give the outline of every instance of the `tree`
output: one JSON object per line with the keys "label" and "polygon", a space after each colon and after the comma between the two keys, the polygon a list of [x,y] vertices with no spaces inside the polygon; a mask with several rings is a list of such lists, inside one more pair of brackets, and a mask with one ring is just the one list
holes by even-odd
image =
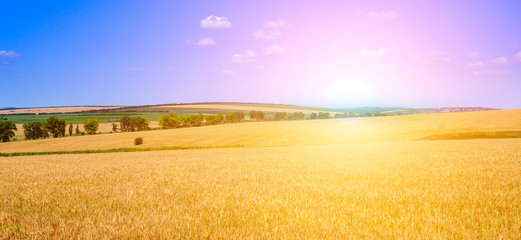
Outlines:
{"label": "tree", "polygon": [[203,121],[205,118],[203,114],[201,113],[196,114],[198,115],[194,115],[190,116],[190,121],[192,126],[199,126],[203,125]]}
{"label": "tree", "polygon": [[62,137],[60,136],[65,136],[65,132],[66,125],[65,121],[60,119],[53,116],[52,116],[47,119],[46,128],[53,136],[55,138]]}
{"label": "tree", "polygon": [[120,120],[120,129],[122,132],[126,132],[131,131],[131,118],[129,116],[125,115]]}
{"label": "tree", "polygon": [[323,113],[324,112],[319,112],[318,117],[318,119],[328,119],[330,118],[330,114],[329,112]]}
{"label": "tree", "polygon": [[80,135],[81,133],[79,127],[79,125],[77,125],[75,129],[75,133],[76,135]]}
{"label": "tree", "polygon": [[116,123],[112,123],[112,130],[113,132],[117,132],[118,128],[118,125]]}
{"label": "tree", "polygon": [[119,130],[120,128],[122,132],[130,132],[130,128],[131,126],[130,121],[130,117],[126,115],[119,120]]}
{"label": "tree", "polygon": [[348,117],[348,113],[336,113],[335,115],[334,113],[334,118],[347,118]]}
{"label": "tree", "polygon": [[286,112],[277,112],[276,114],[275,112],[274,119],[276,121],[287,120],[287,116]]}
{"label": "tree", "polygon": [[72,136],[73,132],[73,124],[70,124],[69,129],[69,135]]}
{"label": "tree", "polygon": [[99,127],[99,123],[98,120],[94,119],[86,119],[84,122],[84,128],[87,133],[88,134],[90,135],[95,134]]}
{"label": "tree", "polygon": [[23,130],[25,137],[25,139],[44,139],[49,137],[49,135],[44,123],[40,122],[31,122],[23,124]]}
{"label": "tree", "polygon": [[317,119],[317,113],[313,112],[312,114],[311,112],[310,119]]}
{"label": "tree", "polygon": [[174,114],[168,114],[170,115],[165,115],[159,118],[159,124],[162,129],[171,129],[179,127],[181,123],[180,122],[179,118]]}
{"label": "tree", "polygon": [[304,120],[305,118],[305,116],[303,112],[294,112],[293,114],[293,118],[296,120]]}
{"label": "tree", "polygon": [[216,124],[220,124],[224,122],[225,118],[223,113],[218,113],[216,116]]}
{"label": "tree", "polygon": [[15,132],[17,129],[16,125],[13,122],[9,121],[0,121],[0,141],[3,142],[8,142],[15,136]]}
{"label": "tree", "polygon": [[329,112],[325,113],[324,114],[324,119],[330,119],[331,117]]}
{"label": "tree", "polygon": [[250,111],[250,120],[260,121],[264,120],[264,112],[260,111],[257,111],[254,110]]}
{"label": "tree", "polygon": [[205,124],[208,125],[216,125],[217,123],[217,115],[206,115],[205,118]]}
{"label": "tree", "polygon": [[130,123],[131,121],[131,131],[137,130],[138,131],[150,130],[149,129],[149,121],[141,117],[132,117]]}
{"label": "tree", "polygon": [[224,115],[225,121],[228,123],[233,123],[242,122],[244,120],[245,116],[244,112],[233,112]]}

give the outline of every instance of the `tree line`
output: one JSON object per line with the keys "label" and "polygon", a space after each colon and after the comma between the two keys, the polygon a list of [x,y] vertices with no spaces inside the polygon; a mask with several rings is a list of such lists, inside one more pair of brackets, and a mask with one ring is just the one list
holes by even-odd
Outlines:
{"label": "tree line", "polygon": [[[201,112],[195,115],[180,117],[174,114],[165,115],[159,118],[159,124],[161,129],[168,129],[186,127],[194,127],[206,125],[215,125],[227,123],[237,123],[245,121],[246,114],[243,112],[233,112],[224,114],[223,113],[203,115]],[[68,129],[68,135],[73,136],[73,131],[74,127],[71,123],[68,128],[64,120],[51,116],[44,122],[31,122],[23,124],[24,135],[26,139],[44,139],[52,136],[54,138],[65,137]],[[272,118],[266,118],[264,112],[253,110],[249,112],[249,121],[279,121],[294,120],[317,119],[327,119],[331,118],[330,113],[326,112],[311,113],[308,119],[303,112],[293,112],[295,113],[279,112],[275,113]],[[112,132],[116,132],[119,130],[122,132],[129,132],[150,130],[149,124],[149,120],[139,117],[130,117],[126,115],[119,119],[119,124],[112,122]],[[9,121],[0,121],[0,141],[5,142],[10,141],[15,135],[17,129],[15,124]],[[99,128],[99,122],[95,119],[86,119],[84,122],[84,128],[85,132],[80,131],[79,125],[77,123],[74,131],[75,135],[96,134]],[[345,112],[343,115],[335,114],[334,118],[345,117],[353,117]]]}
{"label": "tree line", "polygon": [[[159,118],[159,124],[161,129],[169,129],[185,127],[190,127],[206,125],[214,125],[228,123],[236,123],[245,121],[245,112],[233,112],[231,113],[223,114],[223,113],[204,115],[200,113],[196,115],[180,117],[174,114],[165,115]],[[293,112],[295,113],[279,112],[275,113],[272,118],[265,118],[265,112],[253,110],[249,112],[249,121],[254,121],[258,122],[263,121],[278,121],[295,120],[318,119],[327,119],[331,118],[330,113],[318,112],[320,113],[312,113],[308,119],[303,112]]]}
{"label": "tree line", "polygon": [[244,121],[246,115],[242,112],[233,112],[231,113],[223,114],[223,113],[204,115],[200,113],[196,115],[178,117],[177,115],[173,114],[166,115],[159,118],[159,124],[162,129],[168,129],[184,127],[193,127],[205,125],[215,125],[225,123],[236,123]]}
{"label": "tree line", "polygon": [[[65,137],[66,135],[67,124],[64,120],[53,116],[48,118],[46,122],[31,122],[23,124],[24,135],[26,139],[43,139],[47,138],[51,136],[54,138]],[[84,122],[84,130],[90,135],[95,134],[98,129],[99,125],[98,120],[94,119],[86,119]],[[80,131],[78,123],[75,129],[75,135],[84,135],[85,133]],[[73,136],[73,124],[69,124],[68,130],[69,136]]]}
{"label": "tree line", "polygon": [[[67,129],[69,136],[73,136],[75,131],[75,135],[85,135],[86,132],[89,135],[96,134],[99,128],[99,123],[97,119],[86,119],[83,124],[84,132],[81,131],[77,123],[74,132],[74,127],[71,123],[68,128],[65,122],[66,121],[53,116],[48,118],[46,122],[31,122],[23,124],[23,127],[25,139],[31,140],[48,138],[51,136],[54,138],[65,137]],[[124,132],[128,132],[149,130],[149,121],[141,117],[129,117],[125,115],[120,120],[119,126],[113,122],[112,130],[115,132],[119,129]],[[17,131],[16,127],[13,123],[9,133],[10,138],[14,137],[14,131]],[[10,139],[5,138],[1,141],[9,141]],[[0,123],[0,124],[4,124],[4,122]]]}

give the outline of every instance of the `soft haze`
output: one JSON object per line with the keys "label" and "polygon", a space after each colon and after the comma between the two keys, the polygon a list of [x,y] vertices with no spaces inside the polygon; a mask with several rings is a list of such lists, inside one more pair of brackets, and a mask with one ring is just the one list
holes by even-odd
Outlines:
{"label": "soft haze", "polygon": [[181,102],[228,101],[284,103],[301,105],[336,107],[378,106],[424,107],[461,106],[482,106],[502,108],[521,108],[521,1],[446,0],[324,1],[30,1],[0,0],[0,80],[1,84],[0,107],[62,106],[67,105],[136,105]]}

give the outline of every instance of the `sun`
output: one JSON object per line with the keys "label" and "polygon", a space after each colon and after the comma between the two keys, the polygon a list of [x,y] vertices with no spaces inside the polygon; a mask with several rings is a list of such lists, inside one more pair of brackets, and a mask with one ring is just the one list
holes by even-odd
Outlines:
{"label": "sun", "polygon": [[333,82],[330,86],[327,97],[327,102],[330,107],[341,108],[362,107],[366,106],[370,106],[373,102],[373,90],[368,83],[357,78],[346,77]]}

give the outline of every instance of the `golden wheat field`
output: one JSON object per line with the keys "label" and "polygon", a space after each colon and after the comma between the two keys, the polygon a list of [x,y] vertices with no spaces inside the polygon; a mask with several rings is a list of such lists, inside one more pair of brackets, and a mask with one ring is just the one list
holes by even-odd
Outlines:
{"label": "golden wheat field", "polygon": [[160,239],[190,239],[209,238],[240,239],[285,238],[289,239],[346,238],[408,238],[520,239],[521,228],[521,139],[494,140],[435,141],[280,147],[266,148],[214,149],[128,153],[120,153],[0,158],[0,238],[24,239],[28,238],[135,239],[141,238]]}
{"label": "golden wheat field", "polygon": [[414,141],[419,138],[442,133],[477,131],[521,130],[521,110],[498,111],[329,120],[247,123],[144,132],[109,134],[6,143],[0,144],[0,152],[32,152],[131,147],[135,136],[144,136],[144,147],[177,146],[218,146],[241,143],[245,148],[229,148],[94,154],[76,154],[12,157],[0,157],[0,239],[232,239],[521,239],[521,139],[490,139]]}
{"label": "golden wheat field", "polygon": [[521,130],[521,110],[502,110],[496,111],[414,115],[380,117],[295,121],[271,122],[256,122],[164,130],[74,137],[26,141],[9,142],[0,144],[0,153],[22,152],[67,151],[93,149],[107,149],[133,147],[133,139],[141,135],[144,139],[144,144],[139,146],[140,148],[174,146],[194,146],[243,145],[247,147],[259,147],[336,144],[374,142],[409,141],[436,134],[459,132],[512,130]]}

